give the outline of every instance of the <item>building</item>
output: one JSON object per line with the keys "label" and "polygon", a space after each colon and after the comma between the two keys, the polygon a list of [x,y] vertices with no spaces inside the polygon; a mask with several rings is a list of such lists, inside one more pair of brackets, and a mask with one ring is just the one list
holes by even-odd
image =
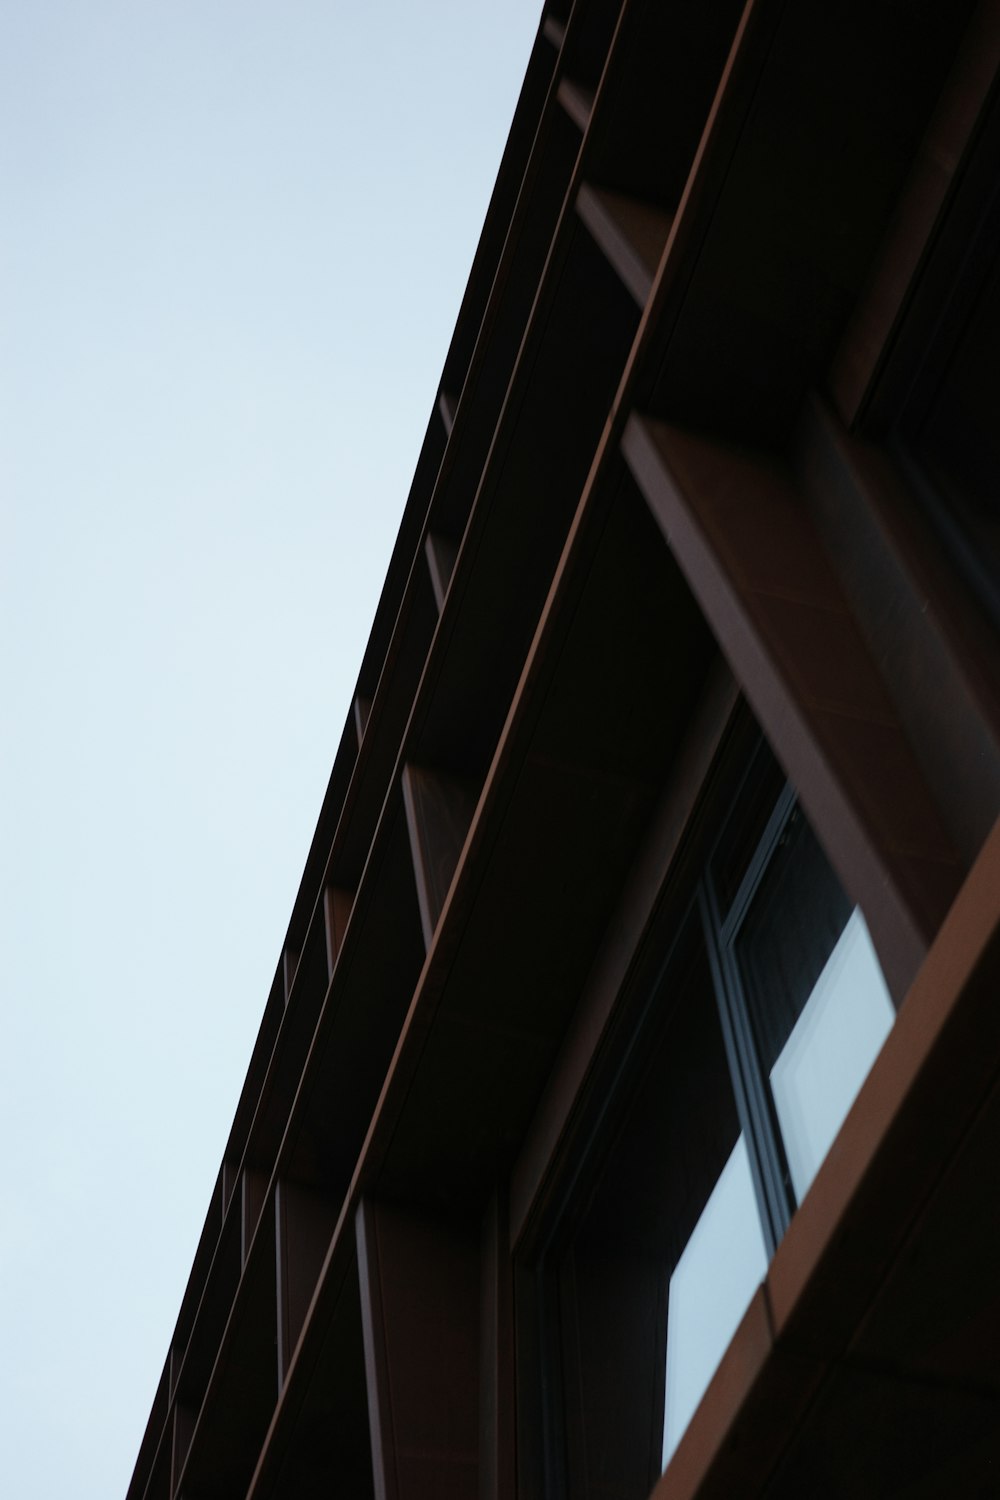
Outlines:
{"label": "building", "polygon": [[959,0],[551,0],[536,42],[251,1063],[128,1496],[130,1500],[281,1500],[304,1496],[455,1497],[975,1496],[1000,1493],[1000,1215],[995,1172],[1000,1153],[1000,433],[997,368],[1000,345],[1000,5]]}

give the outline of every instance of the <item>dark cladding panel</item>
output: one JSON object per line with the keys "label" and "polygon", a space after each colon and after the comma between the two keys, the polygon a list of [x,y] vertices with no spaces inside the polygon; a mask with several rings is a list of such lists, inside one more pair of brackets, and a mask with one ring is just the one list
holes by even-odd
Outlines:
{"label": "dark cladding panel", "polygon": [[477,1492],[479,1465],[479,1244],[472,1226],[422,1217],[389,1205],[365,1201],[357,1214],[357,1236],[375,1491],[380,1500],[433,1500],[442,1495],[473,1495]]}

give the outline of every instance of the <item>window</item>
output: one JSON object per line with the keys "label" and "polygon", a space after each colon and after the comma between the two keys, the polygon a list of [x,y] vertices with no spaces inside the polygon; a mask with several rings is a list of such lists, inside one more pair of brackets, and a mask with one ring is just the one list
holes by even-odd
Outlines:
{"label": "window", "polygon": [[666,956],[644,995],[637,995],[613,1072],[600,1094],[600,1113],[545,1254],[542,1284],[548,1289],[547,1334],[559,1376],[552,1383],[550,1425],[556,1454],[552,1488],[573,1493],[645,1496],[674,1451],[767,1268],[768,1260],[818,1169],[891,1025],[894,1012],[860,911],[853,909],[774,759],[761,741],[750,758],[684,915],[664,944]]}
{"label": "window", "polygon": [[670,1277],[668,1293],[662,1463],[665,1468],[767,1268],[767,1255],[758,1215],[745,1137],[741,1134]]}
{"label": "window", "polygon": [[772,1251],[827,1152],[893,1021],[894,1011],[861,911],[853,909],[788,785],[775,794],[778,769],[768,750],[761,744],[740,789],[736,812],[724,827],[703,881],[702,906],[734,1084],[749,1134],[768,1242]]}

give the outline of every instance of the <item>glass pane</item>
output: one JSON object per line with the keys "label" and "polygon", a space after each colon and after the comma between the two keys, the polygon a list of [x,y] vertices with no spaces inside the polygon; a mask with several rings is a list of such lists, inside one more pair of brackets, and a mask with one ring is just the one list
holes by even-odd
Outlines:
{"label": "glass pane", "polygon": [[[749,1255],[755,1286],[760,1279],[761,1231],[735,1104],[710,968],[696,914],[692,916],[635,1036],[591,1149],[592,1171],[581,1174],[579,1207],[567,1213],[565,1245],[558,1250],[558,1312],[551,1327],[561,1346],[561,1449],[565,1456],[564,1492],[571,1495],[614,1496],[614,1500],[645,1500],[663,1467],[665,1419],[675,1443],[747,1300],[738,1268]],[[732,1316],[699,1306],[698,1275],[725,1281],[726,1290],[710,1299],[725,1308],[731,1294],[738,1300]],[[743,1250],[728,1246],[734,1267],[718,1257],[719,1226],[724,1236],[745,1240]]]}
{"label": "glass pane", "polygon": [[742,1133],[669,1279],[664,1425],[662,1462],[665,1467],[692,1416],[755,1291],[766,1273],[767,1260],[745,1142]]}
{"label": "glass pane", "polygon": [[800,1202],[825,1156],[892,1025],[894,1010],[861,911],[855,908],[771,1072],[770,1079],[796,1197]]}
{"label": "glass pane", "polygon": [[782,839],[766,867],[735,943],[756,1043],[763,1071],[769,1074],[850,916],[851,906],[807,821],[797,807],[792,813]]}
{"label": "glass pane", "polygon": [[734,945],[760,1063],[769,1079],[795,1198],[800,1201],[830,1146],[894,1019],[894,1012],[863,917],[851,905],[806,819],[797,808],[764,872]]}

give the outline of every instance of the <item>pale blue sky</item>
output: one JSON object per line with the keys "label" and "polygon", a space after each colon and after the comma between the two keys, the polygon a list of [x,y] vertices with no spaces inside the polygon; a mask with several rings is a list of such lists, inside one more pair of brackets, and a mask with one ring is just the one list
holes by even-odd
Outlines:
{"label": "pale blue sky", "polygon": [[0,1050],[0,1138],[5,1152],[0,1220],[0,1436],[4,1492],[21,1500],[123,1496],[167,1347],[319,807],[538,20],[540,0],[431,0],[375,4],[295,0],[7,0],[0,8],[0,796],[3,1046]]}

